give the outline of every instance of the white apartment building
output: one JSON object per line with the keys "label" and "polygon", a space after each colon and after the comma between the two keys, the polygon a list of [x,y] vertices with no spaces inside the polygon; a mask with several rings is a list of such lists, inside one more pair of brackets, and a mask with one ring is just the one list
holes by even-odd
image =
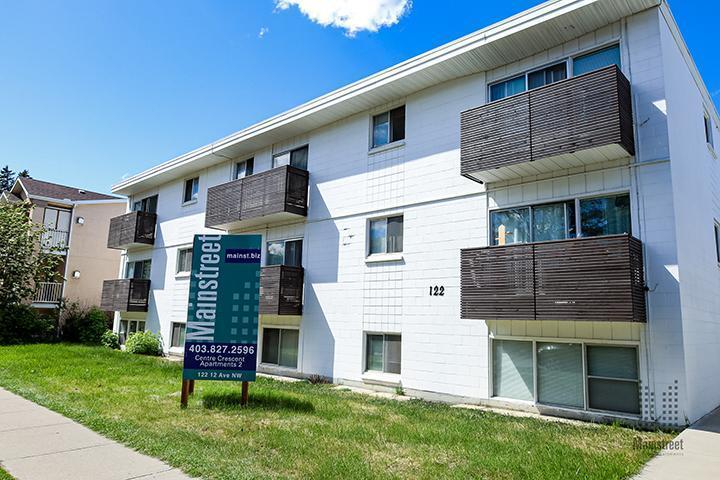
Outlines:
{"label": "white apartment building", "polygon": [[194,233],[260,233],[265,243],[261,297],[259,370],[298,376],[323,375],[339,383],[393,389],[429,399],[495,405],[585,419],[620,419],[664,425],[686,425],[720,405],[720,174],[718,114],[666,3],[659,0],[553,0],[380,72],[120,182],[112,190],[130,197],[130,212],[111,224],[109,245],[125,250],[119,279],[105,282],[105,307],[116,310],[116,328],[122,335],[145,328],[162,334],[167,352],[182,353],[189,283],[190,248]]}

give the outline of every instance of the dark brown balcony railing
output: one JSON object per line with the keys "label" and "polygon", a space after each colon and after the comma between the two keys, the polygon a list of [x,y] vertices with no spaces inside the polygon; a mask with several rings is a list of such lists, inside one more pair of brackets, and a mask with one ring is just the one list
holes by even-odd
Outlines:
{"label": "dark brown balcony railing", "polygon": [[642,250],[642,242],[628,234],[527,244],[518,244],[461,250],[461,318],[489,320],[507,319],[518,320],[552,320],[646,322],[646,310]]}
{"label": "dark brown balcony railing", "polygon": [[259,313],[271,315],[302,315],[303,290],[304,272],[302,267],[277,265],[264,267],[261,270]]}
{"label": "dark brown balcony railing", "polygon": [[126,249],[141,246],[153,245],[155,240],[155,229],[157,217],[156,213],[150,213],[139,211],[134,211],[111,219],[107,244],[108,248],[119,249]]}
{"label": "dark brown balcony railing", "polygon": [[101,301],[101,309],[108,311],[133,312],[147,312],[150,293],[150,280],[146,279],[115,279],[103,281],[103,285]]}
{"label": "dark brown balcony railing", "polygon": [[307,216],[307,204],[309,175],[307,171],[289,166],[282,166],[223,184],[208,189],[205,226],[211,228],[227,230]]}
{"label": "dark brown balcony railing", "polygon": [[461,113],[461,174],[481,182],[498,181],[550,172],[555,170],[575,167],[616,158],[625,158],[634,155],[634,141],[630,82],[615,65],[583,75],[565,80],[466,111]]}

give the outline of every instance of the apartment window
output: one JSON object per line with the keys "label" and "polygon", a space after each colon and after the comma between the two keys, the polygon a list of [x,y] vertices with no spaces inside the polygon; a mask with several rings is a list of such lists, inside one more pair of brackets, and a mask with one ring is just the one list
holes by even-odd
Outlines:
{"label": "apartment window", "polygon": [[495,101],[526,91],[526,79],[525,74],[517,77],[494,84],[490,86],[490,100]]}
{"label": "apartment window", "polygon": [[44,210],[44,214],[43,223],[45,228],[50,231],[69,232],[71,217],[71,211],[69,210],[46,207]]}
{"label": "apartment window", "polygon": [[637,360],[637,352],[635,348],[628,348],[597,346],[587,346],[588,408],[597,410],[614,411],[636,414],[640,414],[639,401],[639,378]]}
{"label": "apartment window", "polygon": [[711,147],[714,147],[713,128],[712,121],[709,115],[706,113],[704,116],[704,123],[706,143]]}
{"label": "apartment window", "polygon": [[199,176],[194,178],[185,180],[184,187],[183,199],[183,203],[195,202],[198,198],[199,186]]}
{"label": "apartment window", "polygon": [[583,55],[573,58],[573,75],[578,76],[587,73],[612,65],[616,65],[621,68],[621,58],[619,45],[613,45],[613,46],[605,48]]}
{"label": "apartment window", "polygon": [[190,274],[192,267],[192,248],[184,248],[178,250],[176,264],[176,274],[181,275]]}
{"label": "apartment window", "polygon": [[390,334],[367,334],[366,341],[366,371],[377,371],[386,373],[401,374],[401,336]]}
{"label": "apartment window", "polygon": [[297,364],[299,337],[299,331],[295,329],[271,328],[263,328],[262,351],[262,363],[271,364],[291,368],[297,368]]}
{"label": "apartment window", "polygon": [[308,156],[308,146],[305,146],[278,154],[273,157],[273,168],[281,166],[287,165],[304,170],[307,170]]}
{"label": "apartment window", "polygon": [[150,279],[151,269],[151,259],[144,259],[146,260],[128,261],[126,265],[125,278],[130,279]]}
{"label": "apartment window", "polygon": [[[580,199],[554,203],[520,207],[490,212],[491,238],[492,245],[503,245],[567,239],[579,236],[586,237],[631,233],[630,201],[628,193],[608,196]],[[579,233],[577,224],[578,220],[576,212],[579,212]]]}
{"label": "apartment window", "polygon": [[383,113],[373,116],[373,123],[372,146],[374,148],[405,139],[405,105]]}
{"label": "apartment window", "polygon": [[535,71],[529,73],[527,81],[528,86],[528,90],[534,89],[560,81],[567,78],[567,66],[566,61],[558,64],[554,65]]}
{"label": "apartment window", "polygon": [[186,325],[183,323],[172,323],[171,330],[171,347],[183,347],[185,342]]}
{"label": "apartment window", "polygon": [[157,207],[158,195],[154,195],[134,202],[133,205],[133,211],[138,211],[150,213],[157,213]]}
{"label": "apartment window", "polygon": [[239,179],[244,178],[253,174],[254,161],[253,157],[249,159],[241,162],[236,162],[235,166],[233,179]]}
{"label": "apartment window", "polygon": [[280,240],[267,242],[266,259],[266,265],[270,266],[275,265],[302,266],[302,253],[303,239],[296,239],[294,240]]}
{"label": "apartment window", "polygon": [[580,342],[572,343],[523,341],[494,339],[492,343],[493,361],[493,396],[535,402],[541,404],[577,409],[594,410],[633,414],[640,414],[637,347],[584,344]]}
{"label": "apartment window", "polygon": [[719,264],[720,262],[720,224],[716,222],[714,226],[714,232],[716,247],[716,257]]}
{"label": "apartment window", "polygon": [[403,251],[403,216],[394,216],[385,218],[370,220],[369,231],[370,229],[369,242],[369,255],[375,254],[398,253]]}
{"label": "apartment window", "polygon": [[127,339],[131,334],[145,330],[145,320],[123,320],[121,319],[120,323],[119,334],[119,338],[120,344],[124,345]]}

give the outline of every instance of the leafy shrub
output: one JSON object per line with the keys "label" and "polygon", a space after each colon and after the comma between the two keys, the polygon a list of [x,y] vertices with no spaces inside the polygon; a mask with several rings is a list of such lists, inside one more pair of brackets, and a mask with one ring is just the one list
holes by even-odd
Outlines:
{"label": "leafy shrub", "polygon": [[86,307],[77,302],[69,302],[65,301],[61,307],[60,321],[61,337],[63,341],[72,342],[79,342],[88,344],[99,345],[103,335],[108,328],[108,318],[105,312],[96,307]]}
{"label": "leafy shrub", "polygon": [[154,334],[150,331],[141,331],[130,334],[126,342],[126,351],[137,354],[158,356],[162,354],[162,344],[159,336]]}
{"label": "leafy shrub", "polygon": [[100,342],[104,347],[112,349],[120,350],[119,337],[116,333],[111,330],[106,330],[103,334]]}
{"label": "leafy shrub", "polygon": [[104,311],[101,310],[97,307],[91,307],[84,318],[82,328],[79,333],[79,340],[83,343],[95,345],[100,345],[103,337],[107,329],[107,317]]}
{"label": "leafy shrub", "polygon": [[56,340],[56,322],[55,318],[40,315],[36,310],[25,304],[17,304],[15,305],[7,305],[0,309],[0,345],[6,345],[30,343],[49,342]]}

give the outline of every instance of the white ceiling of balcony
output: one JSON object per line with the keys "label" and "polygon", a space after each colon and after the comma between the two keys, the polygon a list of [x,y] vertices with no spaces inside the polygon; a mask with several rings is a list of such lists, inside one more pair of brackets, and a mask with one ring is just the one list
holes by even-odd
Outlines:
{"label": "white ceiling of balcony", "polygon": [[401,63],[233,134],[216,142],[183,155],[124,180],[113,187],[113,192],[127,195],[149,189],[178,177],[242,155],[246,155],[272,144],[312,130],[349,116],[392,101],[437,84],[501,66],[530,56],[603,27],[620,19],[658,5],[661,0],[553,0]]}

